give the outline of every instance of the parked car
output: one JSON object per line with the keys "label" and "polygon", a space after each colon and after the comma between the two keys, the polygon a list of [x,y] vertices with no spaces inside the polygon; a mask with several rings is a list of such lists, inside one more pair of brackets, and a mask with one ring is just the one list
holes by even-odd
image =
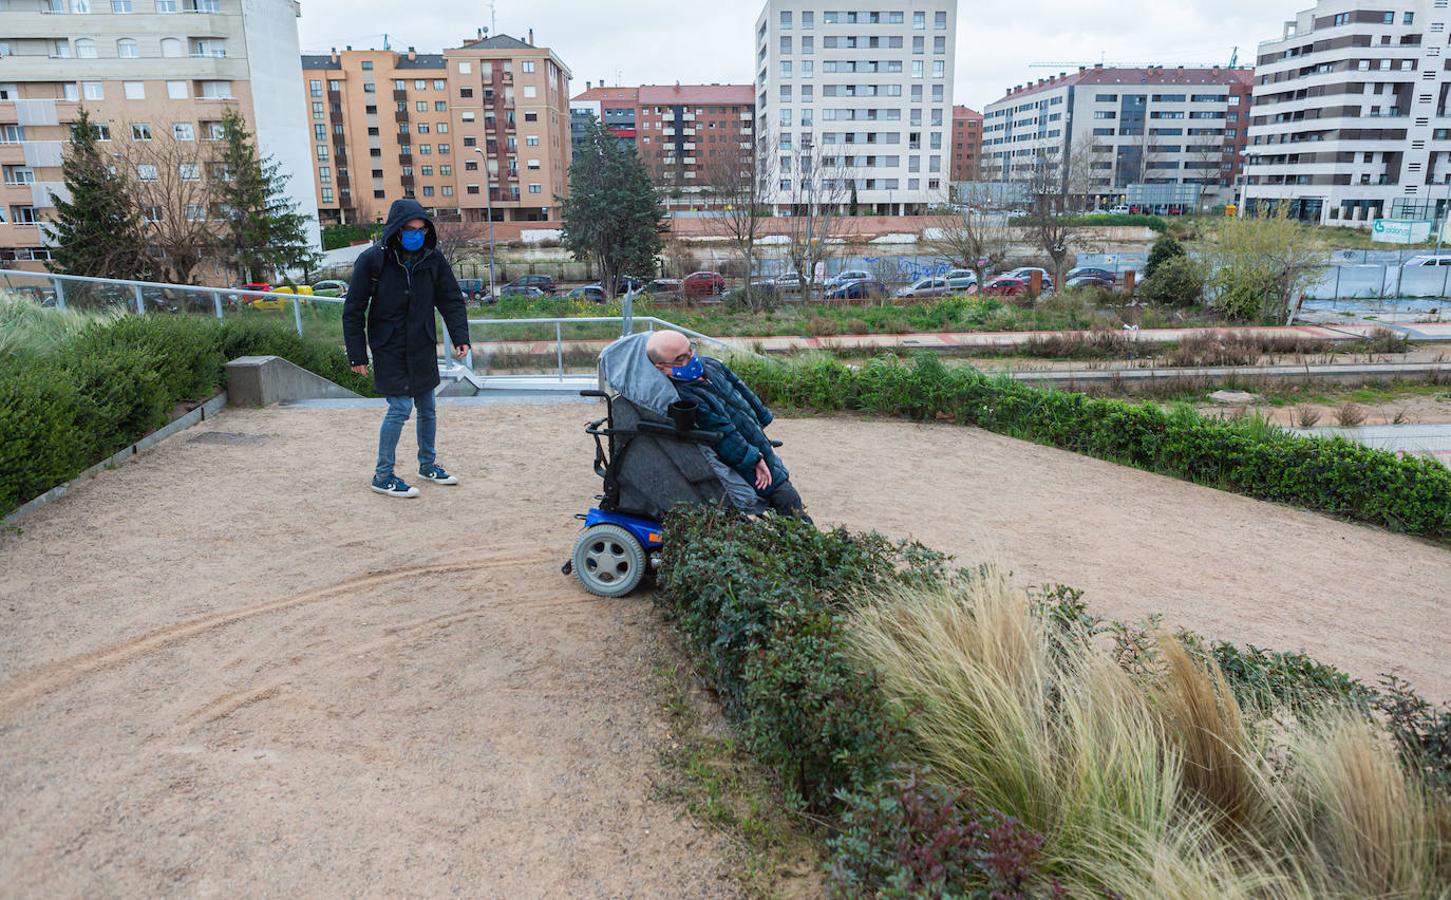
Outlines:
{"label": "parked car", "polygon": [[871,273],[865,270],[844,270],[825,280],[823,286],[828,289],[853,281],[871,280],[875,277]]}
{"label": "parked car", "polygon": [[828,290],[825,295],[826,300],[834,300],[881,299],[887,297],[889,292],[887,286],[880,281],[873,279],[861,279],[840,284]]}
{"label": "parked car", "polygon": [[619,275],[616,280],[616,294],[618,295],[633,291],[638,291],[643,290],[646,284],[645,280],[635,276],[629,275]]}
{"label": "parked car", "polygon": [[[523,286],[513,287],[505,286],[499,288],[498,297],[511,296],[519,296],[531,298],[536,298],[550,296],[543,289],[533,286]],[[494,302],[497,298],[485,298],[485,302]]]}
{"label": "parked car", "polygon": [[1106,212],[1112,215],[1125,215],[1129,214],[1133,211],[1129,205],[1120,204],[1109,208]]}
{"label": "parked car", "polygon": [[557,289],[556,281],[551,275],[529,274],[520,276],[502,287],[499,292],[501,295],[514,294],[523,294],[522,288],[530,287],[535,288],[545,294],[553,295]]}
{"label": "parked car", "polygon": [[946,278],[933,276],[920,279],[908,286],[898,289],[895,293],[895,297],[908,298],[940,297],[947,294],[952,290]]}
{"label": "parked car", "polygon": [[1404,263],[1404,267],[1421,267],[1444,266],[1451,266],[1451,255],[1436,255],[1421,255],[1413,257]]}
{"label": "parked car", "polygon": [[313,294],[316,296],[337,298],[345,296],[348,288],[348,283],[340,280],[323,280],[312,285]]}
{"label": "parked car", "polygon": [[489,294],[487,282],[483,279],[473,278],[459,278],[458,282],[460,289],[464,296],[466,302],[480,303],[493,301]]}
{"label": "parked car", "polygon": [[1007,275],[1000,275],[990,281],[982,290],[983,294],[989,296],[1016,296],[1029,293],[1030,285],[1026,279]]}
{"label": "parked car", "polygon": [[717,296],[725,292],[725,279],[720,273],[709,271],[699,271],[687,275],[682,281],[683,291],[686,297]]}
{"label": "parked car", "polygon": [[970,269],[951,269],[941,275],[950,281],[967,280],[975,284],[978,282],[976,271]]}
{"label": "parked car", "polygon": [[791,293],[800,292],[803,287],[803,282],[799,274],[792,273],[775,277],[771,282],[780,292],[787,293]]}
{"label": "parked car", "polygon": [[645,291],[658,299],[676,299],[682,294],[682,281],[678,279],[660,278],[650,281],[645,287]]}
{"label": "parked car", "polygon": [[566,300],[585,300],[597,303],[606,303],[607,297],[604,289],[599,283],[575,288],[565,295]]}
{"label": "parked car", "polygon": [[1115,288],[1115,281],[1111,274],[1106,274],[1090,271],[1075,276],[1066,278],[1065,287],[1069,290],[1082,287],[1111,289]]}
{"label": "parked car", "polygon": [[1065,280],[1071,280],[1078,277],[1085,276],[1092,276],[1107,279],[1112,282],[1116,280],[1116,274],[1112,271],[1101,267],[1091,266],[1080,266],[1069,270],[1065,275]]}
{"label": "parked car", "polygon": [[1032,273],[1036,272],[1041,275],[1042,293],[1052,292],[1054,286],[1052,276],[1047,270],[1040,267],[1018,267],[1004,274],[1008,276],[1022,279],[1026,283],[1031,284]]}

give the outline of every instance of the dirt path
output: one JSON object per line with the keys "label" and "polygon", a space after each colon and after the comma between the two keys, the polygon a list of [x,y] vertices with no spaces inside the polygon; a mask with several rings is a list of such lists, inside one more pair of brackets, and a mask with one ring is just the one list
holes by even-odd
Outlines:
{"label": "dirt path", "polygon": [[568,412],[448,410],[445,424],[478,436],[472,449],[455,436],[447,463],[473,477],[457,489],[433,487],[421,501],[394,502],[362,491],[377,415],[368,410],[232,412],[95,481],[0,541],[0,896],[200,895],[729,896],[723,841],[656,797],[662,724],[652,678],[654,619],[647,603],[595,601],[558,573],[576,527],[569,515],[598,489],[577,427],[591,408],[574,405]]}
{"label": "dirt path", "polygon": [[[724,843],[655,796],[662,723],[650,678],[657,627],[644,600],[595,601],[558,573],[581,511],[598,488],[583,425],[593,406],[442,407],[444,462],[468,479],[460,488],[427,487],[421,501],[389,501],[364,490],[378,414],[375,410],[232,411],[89,483],[0,540],[0,896],[211,894],[555,896],[718,896],[731,893]],[[1443,651],[1451,626],[1451,551],[965,428],[839,419],[793,419],[772,426],[817,520],[913,535],[968,562],[996,556],[1027,583],[1056,580],[1082,587],[1095,610],[1132,617],[1159,610],[1171,624],[1278,648],[1302,648],[1368,678],[1394,667],[1434,697],[1451,697],[1451,665]]]}

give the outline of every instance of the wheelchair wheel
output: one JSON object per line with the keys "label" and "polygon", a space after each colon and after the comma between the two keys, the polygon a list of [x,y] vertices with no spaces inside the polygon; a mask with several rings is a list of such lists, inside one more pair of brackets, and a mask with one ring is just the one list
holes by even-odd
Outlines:
{"label": "wheelchair wheel", "polygon": [[619,526],[605,523],[589,527],[580,536],[576,543],[572,559],[573,572],[587,591],[601,597],[623,597],[639,586],[646,573],[646,555],[638,540],[627,530]]}

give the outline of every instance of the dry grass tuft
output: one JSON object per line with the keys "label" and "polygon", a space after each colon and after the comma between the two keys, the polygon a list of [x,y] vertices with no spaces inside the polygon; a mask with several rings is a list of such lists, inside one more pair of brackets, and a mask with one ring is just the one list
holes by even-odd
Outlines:
{"label": "dry grass tuft", "polygon": [[1348,401],[1335,409],[1335,417],[1338,424],[1342,427],[1355,427],[1364,423],[1367,415],[1363,407]]}

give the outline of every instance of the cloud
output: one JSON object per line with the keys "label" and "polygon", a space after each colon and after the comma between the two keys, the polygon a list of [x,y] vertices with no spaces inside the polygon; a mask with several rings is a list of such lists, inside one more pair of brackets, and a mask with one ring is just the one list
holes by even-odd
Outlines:
{"label": "cloud", "polygon": [[[1253,64],[1256,43],[1279,36],[1282,24],[1310,0],[1279,3],[1260,0],[1115,0],[1114,4],[1037,0],[967,0],[959,4],[955,100],[979,108],[1001,96],[1008,87],[1052,74],[1058,69],[1029,67],[1031,63],[1089,63],[1097,61],[1178,65],[1201,63],[1227,64],[1235,46],[1242,64]],[[522,38],[532,26],[537,44],[552,48],[573,71],[573,91],[583,91],[585,81],[626,84],[689,82],[749,83],[753,78],[753,32],[763,4],[754,0],[713,0],[707,3],[672,0],[616,0],[610,3],[567,0],[496,3],[498,32]],[[383,33],[364,34],[366,28],[387,29],[391,47],[435,51],[460,44],[489,22],[487,4],[447,0],[404,6],[393,0],[304,0],[301,33],[303,49],[316,53],[334,46],[382,47]]]}

